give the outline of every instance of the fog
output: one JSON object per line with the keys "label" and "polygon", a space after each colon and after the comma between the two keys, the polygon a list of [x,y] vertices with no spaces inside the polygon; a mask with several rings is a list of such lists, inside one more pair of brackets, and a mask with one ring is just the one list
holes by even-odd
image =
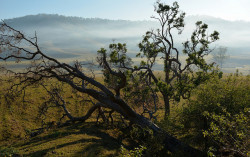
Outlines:
{"label": "fog", "polygon": [[[137,46],[146,31],[157,28],[158,24],[156,21],[136,21],[114,20],[91,18],[68,17],[57,15],[38,14],[40,15],[31,15],[23,17],[5,20],[6,23],[23,32],[32,38],[36,32],[39,44],[42,50],[52,57],[68,59],[82,58],[86,58],[86,56],[95,57],[97,50],[103,47],[107,48],[110,43],[117,42],[126,43],[128,47],[128,53],[132,57],[139,51]],[[182,50],[182,43],[189,39],[192,32],[195,28],[196,21],[201,20],[208,24],[209,28],[209,34],[216,30],[220,33],[220,39],[213,47],[223,46],[228,47],[228,52],[231,57],[225,64],[225,69],[228,68],[247,67],[250,63],[250,22],[236,21],[233,22],[206,16],[188,16],[185,21],[186,25],[182,34],[183,35],[173,35],[178,49]],[[178,34],[175,31],[174,34]]]}

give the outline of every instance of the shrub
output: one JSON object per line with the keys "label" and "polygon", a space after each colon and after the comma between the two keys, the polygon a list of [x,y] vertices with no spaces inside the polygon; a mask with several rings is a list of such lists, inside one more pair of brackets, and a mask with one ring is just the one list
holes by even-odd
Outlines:
{"label": "shrub", "polygon": [[250,108],[245,108],[245,110],[237,114],[232,115],[223,107],[221,107],[223,112],[218,114],[214,113],[204,112],[204,116],[205,116],[209,119],[210,123],[210,125],[208,129],[203,132],[204,136],[209,138],[213,144],[213,146],[210,146],[210,151],[208,155],[212,156],[217,153],[220,153],[220,155],[225,156],[246,156],[250,155],[248,141],[249,137],[249,133],[248,131],[250,127],[249,124],[249,116]]}
{"label": "shrub", "polygon": [[132,127],[129,133],[128,132],[129,140],[130,138],[133,142],[133,147],[138,148],[145,148],[143,152],[145,156],[159,156],[163,154],[167,154],[167,152],[168,151],[164,150],[163,141],[162,135],[154,135],[152,130],[145,128],[143,128],[137,125],[132,125]]}
{"label": "shrub", "polygon": [[183,132],[186,136],[186,141],[190,143],[198,146],[211,154],[215,153],[222,153],[224,149],[229,154],[234,154],[238,151],[238,155],[248,153],[243,149],[247,149],[246,143],[248,134],[247,129],[248,131],[249,126],[247,126],[249,117],[250,87],[250,76],[231,75],[220,79],[217,77],[215,77],[210,80],[205,84],[201,85],[193,94],[193,97],[188,102],[181,112],[179,119],[184,126]]}
{"label": "shrub", "polygon": [[128,150],[122,146],[121,147],[121,157],[142,157],[143,155],[143,151],[147,149],[145,148],[147,147],[141,146],[134,148],[134,150]]}

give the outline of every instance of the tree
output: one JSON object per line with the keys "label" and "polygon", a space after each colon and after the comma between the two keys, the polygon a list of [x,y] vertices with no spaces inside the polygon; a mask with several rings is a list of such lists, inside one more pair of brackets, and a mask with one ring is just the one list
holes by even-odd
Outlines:
{"label": "tree", "polygon": [[[129,83],[129,76],[132,82],[137,80],[133,78],[140,78],[140,84],[146,84],[146,87],[149,87],[148,92],[148,96],[153,95],[152,102],[156,103],[157,92],[160,92],[164,100],[165,112],[165,116],[170,115],[170,101],[173,100],[178,102],[182,98],[186,99],[190,97],[190,91],[209,78],[209,71],[213,68],[213,64],[208,64],[204,58],[206,56],[214,50],[209,48],[209,45],[219,39],[219,33],[216,31],[209,35],[207,34],[208,25],[198,21],[196,24],[196,28],[192,34],[190,40],[183,43],[184,48],[183,50],[183,54],[187,55],[186,61],[185,65],[180,59],[181,53],[177,48],[174,41],[173,33],[177,31],[180,35],[184,28],[184,21],[185,13],[179,11],[179,6],[177,2],[174,2],[172,7],[158,1],[155,6],[155,11],[158,16],[151,17],[159,21],[160,27],[159,29],[148,31],[143,38],[143,39],[139,44],[140,52],[136,55],[144,60],[142,60],[139,66],[132,66],[131,60],[126,54],[127,49],[125,44],[111,44],[109,53],[104,47],[98,51],[100,55],[99,63],[105,70],[106,81],[108,81],[111,75],[121,78],[114,84],[117,84],[117,90],[126,87],[125,79]],[[153,69],[157,62],[157,61],[162,62],[163,66],[162,72],[164,76],[158,78]],[[114,80],[108,82],[114,83]],[[129,90],[131,90],[132,86]]]}
{"label": "tree", "polygon": [[217,52],[216,50],[213,54],[212,52],[213,60],[220,65],[220,68],[222,68],[224,63],[226,59],[230,58],[229,54],[228,56],[227,53],[227,47],[220,46],[217,50]]}

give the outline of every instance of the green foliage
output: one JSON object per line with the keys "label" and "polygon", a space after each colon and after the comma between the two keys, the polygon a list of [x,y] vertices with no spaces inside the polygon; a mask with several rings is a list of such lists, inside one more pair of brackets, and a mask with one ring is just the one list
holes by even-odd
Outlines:
{"label": "green foliage", "polygon": [[142,157],[143,155],[143,153],[147,148],[143,146],[140,146],[136,148],[133,149],[135,150],[129,150],[125,149],[122,145],[121,147],[121,157]]}
{"label": "green foliage", "polygon": [[207,35],[208,24],[202,23],[202,21],[198,21],[196,24],[196,29],[191,36],[191,37],[190,41],[187,41],[183,44],[184,46],[183,54],[188,54],[188,58],[186,60],[187,64],[193,64],[202,69],[206,71],[210,69],[214,65],[212,64],[207,64],[204,58],[204,56],[208,55],[212,50],[209,49],[209,45],[219,39],[219,33],[216,31],[215,30],[213,34]]}
{"label": "green foliage", "polygon": [[137,144],[135,145],[145,146],[143,147],[147,149],[144,150],[144,154],[148,156],[158,156],[162,153],[164,154],[168,153],[163,151],[166,151],[163,149],[164,147],[162,143],[163,143],[163,135],[154,135],[152,130],[145,128],[141,128],[140,126],[134,125],[133,124],[131,131],[130,129],[129,135],[130,139],[131,139]]}
{"label": "green foliage", "polygon": [[232,155],[239,155],[246,156],[250,154],[248,141],[250,137],[249,136],[249,130],[250,128],[249,123],[250,115],[249,117],[250,108],[245,108],[244,110],[237,114],[232,114],[227,111],[225,107],[221,107],[218,103],[218,105],[222,110],[222,112],[218,114],[219,113],[214,113],[204,112],[204,115],[210,122],[209,128],[203,132],[204,136],[209,138],[213,143],[213,147],[211,148],[217,148],[212,151],[210,151],[210,154],[219,152],[222,153],[226,153]]}
{"label": "green foliage", "polygon": [[181,12],[180,14],[179,8],[179,4],[176,2],[173,3],[172,6],[164,4],[165,3],[158,2],[156,3],[156,7],[155,9],[158,14],[167,15],[170,13],[171,13],[167,22],[167,23],[169,26],[177,28],[180,32],[181,30],[184,26],[184,21],[185,13]]}
{"label": "green foliage", "polygon": [[246,153],[245,148],[246,150],[246,143],[249,136],[247,132],[249,129],[248,122],[249,124],[249,115],[250,89],[250,77],[246,76],[241,76],[231,75],[221,79],[217,76],[209,80],[206,84],[202,84],[193,94],[193,98],[189,100],[187,105],[184,108],[181,113],[180,120],[184,126],[183,132],[189,132],[186,134],[187,142],[194,144],[198,144],[211,154],[213,152],[223,152],[223,148],[231,153],[235,153],[237,151]]}
{"label": "green foliage", "polygon": [[131,63],[131,58],[126,55],[127,51],[127,48],[125,42],[124,44],[118,43],[116,44],[114,43],[109,45],[109,53],[106,52],[108,51],[104,48],[101,48],[98,52],[99,57],[98,57],[100,65],[103,66],[101,65],[105,64],[103,59],[107,59],[106,60],[110,65],[113,68],[117,67],[120,64],[130,65],[132,62]]}

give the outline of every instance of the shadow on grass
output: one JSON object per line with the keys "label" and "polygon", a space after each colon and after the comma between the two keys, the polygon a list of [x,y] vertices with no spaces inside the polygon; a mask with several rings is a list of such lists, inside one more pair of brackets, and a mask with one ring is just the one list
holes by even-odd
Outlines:
{"label": "shadow on grass", "polygon": [[[60,154],[57,154],[56,149],[65,148],[70,149],[69,147],[79,143],[84,146],[76,150],[72,155],[75,156],[101,156],[104,154],[100,154],[104,151],[110,151],[117,152],[121,146],[121,142],[120,142],[115,138],[111,136],[107,133],[105,131],[105,127],[101,125],[97,125],[93,122],[87,122],[89,123],[80,124],[76,124],[55,130],[53,133],[43,136],[42,135],[38,137],[33,138],[28,142],[21,145],[21,149],[26,151],[28,152],[23,155],[26,156],[43,156],[47,155],[52,156],[60,156]],[[56,147],[55,145],[51,146],[46,146],[46,148],[42,148],[32,152],[28,150],[32,150],[32,147],[38,147],[42,144],[46,145],[46,143],[53,142],[57,142],[54,140],[60,139],[67,138],[67,136],[74,135],[80,135],[78,134],[82,134],[86,135],[86,138],[83,137],[75,140],[75,141],[60,143],[56,143]],[[114,155],[109,155],[112,156]]]}

